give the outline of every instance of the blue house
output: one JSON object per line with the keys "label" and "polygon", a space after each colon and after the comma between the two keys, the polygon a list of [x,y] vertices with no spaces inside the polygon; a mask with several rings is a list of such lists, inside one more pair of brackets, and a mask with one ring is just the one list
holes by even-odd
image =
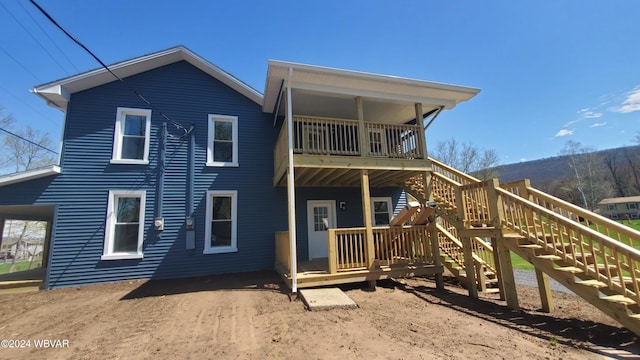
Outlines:
{"label": "blue house", "polygon": [[102,68],[38,86],[31,91],[64,113],[64,129],[58,165],[0,177],[0,234],[6,219],[45,220],[48,224],[45,252],[45,289],[141,278],[175,278],[276,268],[293,293],[300,287],[379,279],[391,276],[443,273],[436,246],[423,220],[390,224],[408,205],[408,193],[415,189],[412,184],[427,184],[432,165],[427,155],[425,128],[439,113],[475,96],[477,89],[388,76],[269,60],[264,95],[187,49],[181,46],[108,66],[122,81]]}

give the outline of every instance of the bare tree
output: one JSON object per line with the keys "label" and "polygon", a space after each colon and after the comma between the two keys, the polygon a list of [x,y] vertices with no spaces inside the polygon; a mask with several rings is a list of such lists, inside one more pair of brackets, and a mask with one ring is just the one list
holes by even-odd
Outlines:
{"label": "bare tree", "polygon": [[483,180],[498,176],[496,172],[493,168],[498,165],[499,159],[498,152],[494,149],[484,150],[469,142],[460,143],[453,138],[436,143],[434,158],[452,167],[465,173],[472,173]]}
{"label": "bare tree", "polygon": [[16,130],[14,125],[15,120],[11,114],[4,115],[0,106],[0,128],[9,131],[17,136],[12,135],[6,132],[2,132],[3,136],[2,142],[0,145],[1,152],[0,159],[0,169],[4,172],[17,172],[54,164],[55,162],[54,154],[49,150],[53,145],[51,140],[46,132],[28,126]]}
{"label": "bare tree", "polygon": [[601,199],[609,194],[608,188],[606,182],[600,173],[599,167],[602,162],[601,155],[595,151],[593,147],[582,146],[579,142],[568,140],[560,154],[568,157],[568,165],[573,170],[574,176],[573,183],[580,196],[581,201],[576,202],[580,202],[585,209],[595,209],[598,203]]}
{"label": "bare tree", "polygon": [[609,171],[615,190],[615,197],[624,197],[628,195],[626,195],[625,186],[623,178],[623,172],[622,165],[620,161],[620,149],[614,149],[609,151],[604,155],[603,160],[606,167]]}

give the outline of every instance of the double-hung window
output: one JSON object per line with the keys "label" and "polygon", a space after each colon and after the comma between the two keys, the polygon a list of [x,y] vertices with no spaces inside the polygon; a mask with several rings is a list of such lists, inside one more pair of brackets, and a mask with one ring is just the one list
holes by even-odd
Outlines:
{"label": "double-hung window", "polygon": [[371,206],[373,221],[373,225],[378,226],[382,226],[389,225],[392,216],[392,212],[391,197],[371,197]]}
{"label": "double-hung window", "polygon": [[145,109],[122,108],[118,107],[114,135],[113,153],[111,163],[134,164],[148,164],[148,160],[150,136],[150,130],[151,110]]}
{"label": "double-hung window", "polygon": [[205,238],[204,254],[232,252],[237,252],[237,191],[207,191]]}
{"label": "double-hung window", "polygon": [[238,118],[235,116],[217,115],[209,114],[208,133],[207,160],[207,166],[238,166]]}
{"label": "double-hung window", "polygon": [[128,259],[135,259],[143,257],[142,247],[144,234],[144,218],[146,198],[146,191],[111,190],[109,194],[106,219],[104,248],[102,260]]}

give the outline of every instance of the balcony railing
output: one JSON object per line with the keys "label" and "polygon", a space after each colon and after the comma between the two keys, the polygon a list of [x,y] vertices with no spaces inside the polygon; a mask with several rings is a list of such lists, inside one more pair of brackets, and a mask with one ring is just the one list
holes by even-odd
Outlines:
{"label": "balcony railing", "polygon": [[400,125],[364,122],[353,120],[298,116],[293,117],[293,146],[295,154],[318,155],[355,156],[406,159],[424,159],[424,146],[421,134],[422,128],[418,125]]}

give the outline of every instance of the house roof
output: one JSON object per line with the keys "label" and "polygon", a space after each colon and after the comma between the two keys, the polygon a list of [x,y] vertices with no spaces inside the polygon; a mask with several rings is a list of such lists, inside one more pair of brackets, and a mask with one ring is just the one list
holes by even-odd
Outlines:
{"label": "house roof", "polygon": [[[481,89],[392,76],[354,71],[273,60],[269,60],[264,96],[263,111],[269,113],[274,112],[283,81],[290,77],[292,83],[291,87],[299,92],[294,97],[294,101],[298,100],[298,110],[304,112],[305,107],[317,106],[318,97],[313,98],[309,97],[306,105],[303,97],[312,93],[329,95],[334,98],[344,97],[352,99],[357,96],[372,102],[382,102],[409,105],[413,103],[422,103],[424,112],[441,107],[451,109],[461,102],[468,100],[477,94]],[[415,117],[415,110],[410,106],[404,106],[400,111],[408,118]],[[378,111],[370,111],[371,115]]]}
{"label": "house roof", "polygon": [[626,197],[606,198],[604,199],[599,202],[599,205],[616,204],[621,203],[625,203],[640,202],[640,196],[629,196],[631,197]]}
{"label": "house roof", "polygon": [[29,170],[24,171],[0,176],[0,187],[16,183],[35,179],[48,176],[55,175],[61,173],[61,169],[58,165],[53,165],[47,167]]}
{"label": "house roof", "polygon": [[[172,48],[109,65],[109,69],[119,77],[124,78],[167,65],[173,63],[184,60],[262,106],[263,96],[258,91],[183,46],[177,46]],[[34,87],[31,91],[45,100],[51,106],[65,111],[71,94],[118,80],[104,68],[98,68],[83,73],[44,84]]]}

